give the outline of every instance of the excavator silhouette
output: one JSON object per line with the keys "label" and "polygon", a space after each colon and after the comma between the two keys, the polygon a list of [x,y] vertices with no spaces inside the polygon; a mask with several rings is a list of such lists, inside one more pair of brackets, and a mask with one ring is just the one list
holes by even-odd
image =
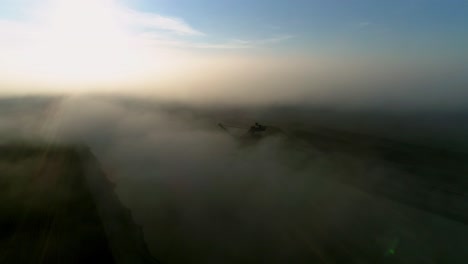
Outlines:
{"label": "excavator silhouette", "polygon": [[[234,125],[219,123],[218,126],[222,129],[228,134],[237,139],[242,140],[258,140],[266,137],[275,135],[284,134],[281,129],[273,126],[268,126],[262,125],[257,122],[255,124],[249,127]],[[234,129],[239,130],[240,128],[241,132],[239,133],[234,133],[232,130]]]}

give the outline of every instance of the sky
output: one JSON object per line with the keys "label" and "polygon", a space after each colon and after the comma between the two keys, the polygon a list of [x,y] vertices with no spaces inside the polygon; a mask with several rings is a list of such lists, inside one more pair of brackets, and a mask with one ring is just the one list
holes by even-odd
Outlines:
{"label": "sky", "polygon": [[303,0],[287,1],[248,0],[228,1],[203,0],[199,1],[161,0],[0,0],[0,81],[3,93],[56,91],[61,92],[92,91],[116,91],[127,92],[142,91],[164,97],[193,98],[199,93],[212,100],[220,97],[241,98],[248,91],[250,98],[271,97],[276,94],[276,100],[295,100],[306,97],[332,97],[336,94],[358,94],[361,98],[383,93],[391,97],[403,97],[407,94],[420,93],[428,88],[435,99],[450,88],[446,102],[459,97],[467,82],[468,40],[468,1],[458,0],[334,1]]}

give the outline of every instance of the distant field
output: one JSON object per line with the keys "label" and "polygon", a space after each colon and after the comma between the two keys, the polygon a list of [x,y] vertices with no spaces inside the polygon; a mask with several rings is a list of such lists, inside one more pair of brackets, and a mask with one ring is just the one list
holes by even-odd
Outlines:
{"label": "distant field", "polygon": [[[428,146],[400,142],[384,138],[335,130],[315,128],[308,131],[295,131],[293,135],[306,141],[312,146],[326,153],[337,153],[337,163],[341,163],[349,168],[346,174],[341,174],[337,179],[375,195],[378,195],[450,218],[468,224],[468,172],[468,153],[456,152]],[[346,155],[360,158],[374,164],[369,164],[365,167],[354,166],[346,162]],[[379,172],[379,167],[390,168],[384,172]]]}

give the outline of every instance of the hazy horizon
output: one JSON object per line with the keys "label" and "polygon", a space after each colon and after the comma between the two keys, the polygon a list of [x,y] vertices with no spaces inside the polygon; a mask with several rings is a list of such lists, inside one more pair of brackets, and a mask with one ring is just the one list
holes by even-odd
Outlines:
{"label": "hazy horizon", "polygon": [[280,1],[228,2],[206,1],[196,4],[170,1],[76,0],[20,1],[2,0],[0,15],[0,95],[110,93],[198,103],[265,104],[275,103],[362,107],[369,105],[409,109],[450,109],[463,107],[468,97],[468,70],[465,65],[468,60],[468,33],[466,27],[468,8],[466,1],[393,1],[389,3],[377,3],[367,0],[342,4],[326,1],[298,1],[290,5]]}

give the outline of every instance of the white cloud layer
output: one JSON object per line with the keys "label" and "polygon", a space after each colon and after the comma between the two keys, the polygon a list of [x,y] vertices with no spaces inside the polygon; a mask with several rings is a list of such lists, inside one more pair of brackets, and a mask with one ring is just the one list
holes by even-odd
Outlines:
{"label": "white cloud layer", "polygon": [[[274,36],[270,38],[255,40],[230,40],[211,43],[205,39],[207,34],[195,28],[181,18],[166,16],[154,13],[143,12],[126,7],[116,0],[58,0],[38,1],[32,0],[21,4],[23,14],[16,18],[0,19],[0,81],[4,83],[18,83],[28,86],[32,83],[36,84],[73,85],[82,86],[86,84],[100,85],[110,82],[122,84],[126,82],[141,81],[148,77],[155,78],[162,76],[169,76],[176,71],[180,72],[185,66],[194,64],[195,56],[194,49],[244,49],[276,43],[290,38],[290,36]],[[22,84],[26,79],[29,83]],[[216,35],[209,38],[216,39]]]}
{"label": "white cloud layer", "polygon": [[122,15],[128,20],[129,24],[134,25],[140,28],[158,30],[166,30],[180,35],[197,36],[201,36],[205,35],[205,34],[195,29],[188,24],[183,20],[179,18],[158,15],[158,14],[149,13],[141,12],[135,10],[127,9],[122,9]]}
{"label": "white cloud layer", "polygon": [[34,4],[32,9],[23,11],[31,16],[26,20],[0,19],[0,39],[2,43],[14,41],[27,36],[38,35],[50,29],[60,28],[61,33],[69,30],[69,34],[84,33],[91,31],[95,34],[98,30],[103,36],[109,31],[125,31],[131,35],[132,39],[142,41],[153,40],[152,44],[177,47],[204,48],[225,48],[229,49],[236,48],[248,48],[281,42],[293,38],[288,35],[277,35],[262,39],[242,40],[234,38],[230,40],[212,43],[197,39],[189,39],[185,37],[206,36],[205,32],[195,28],[181,18],[140,11],[126,7],[114,0],[49,0],[38,7]]}

